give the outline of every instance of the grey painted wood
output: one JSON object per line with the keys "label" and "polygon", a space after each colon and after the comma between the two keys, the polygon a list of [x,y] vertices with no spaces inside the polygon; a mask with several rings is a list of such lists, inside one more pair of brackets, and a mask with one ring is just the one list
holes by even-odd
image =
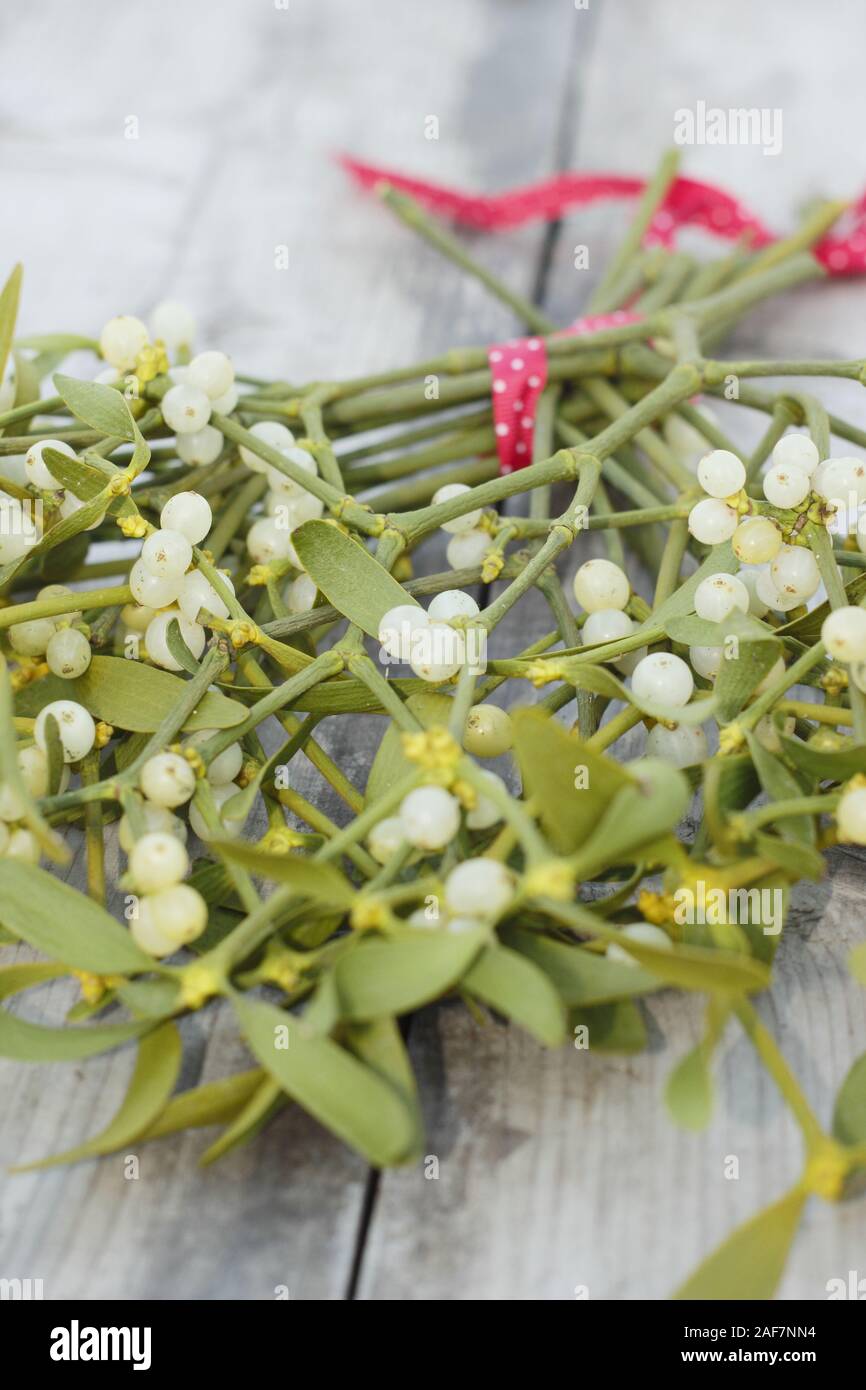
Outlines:
{"label": "grey painted wood", "polygon": [[[303,378],[374,370],[513,332],[512,316],[426,249],[369,198],[355,193],[331,159],[342,148],[470,187],[516,183],[554,166],[560,117],[572,77],[573,18],[550,11],[543,19],[518,3],[417,7],[411,17],[396,0],[362,8],[343,0],[250,8],[237,0],[182,8],[157,0],[143,19],[97,2],[81,26],[67,8],[50,0],[37,17],[7,20],[4,49],[14,119],[3,134],[8,193],[21,214],[3,236],[4,255],[26,261],[23,323],[34,332],[68,327],[93,332],[113,312],[145,313],[159,297],[180,297],[199,312],[203,342],[222,345],[249,371]],[[365,1165],[291,1107],[255,1142],[203,1173],[194,1166],[213,1133],[195,1134],[141,1147],[139,1181],[126,1181],[121,1158],[26,1176],[0,1176],[0,1274],[44,1279],[45,1297],[270,1298],[283,1285],[293,1298],[341,1298],[349,1286],[367,1181]],[[5,1121],[0,1147],[3,1165],[63,1150],[101,1128],[119,1104],[133,1061],[127,1050],[77,1068],[0,1066]],[[189,1021],[184,1085],[221,1076],[250,1065],[230,1018],[211,1009]],[[477,247],[488,262],[530,293],[540,261],[544,230],[533,226]],[[323,724],[321,737],[360,788],[383,723],[373,718]],[[57,982],[27,1002],[44,1021],[60,1022],[74,993]],[[345,814],[311,767],[298,760],[299,789],[338,818]],[[505,87],[513,94],[505,139],[501,97]],[[288,246],[289,271],[275,270],[275,249]],[[425,119],[439,119],[439,140],[425,140]],[[546,99],[539,102],[532,74],[546,73]],[[429,546],[428,564],[442,568],[442,545]],[[80,856],[67,873],[71,882],[84,883]],[[130,115],[138,120],[138,140],[124,139]],[[110,840],[109,868],[119,870],[117,846]]]}
{"label": "grey painted wood", "polygon": [[[865,20],[854,0],[835,0],[833,26],[805,0],[686,9],[675,1],[535,5],[447,0],[435,6],[291,0],[287,10],[228,1],[180,6],[157,0],[142,15],[96,0],[83,26],[59,0],[4,20],[7,119],[2,140],[7,196],[16,213],[1,232],[5,260],[21,254],[28,270],[22,319],[29,330],[93,329],[115,311],[143,312],[163,294],[188,300],[200,313],[204,340],[226,346],[245,367],[295,377],[371,370],[512,332],[512,318],[348,186],[328,158],[338,147],[471,188],[507,187],[560,166],[646,172],[671,139],[674,110],[701,100],[724,106],[781,106],[785,118],[783,154],[705,146],[684,152],[688,173],[726,183],[781,230],[809,196],[859,192],[863,92],[856,69]],[[717,1239],[784,1188],[796,1171],[800,1142],[772,1087],[733,1028],[720,1063],[718,1115],[704,1136],[674,1130],[660,1104],[667,1071],[698,1035],[699,1004],[664,995],[650,1002],[651,1050],[625,1060],[567,1049],[551,1055],[497,1022],[481,1028],[457,1005],[423,1012],[410,1034],[439,1179],[417,1170],[384,1174],[373,1197],[357,1292],[364,1299],[569,1299],[584,1285],[592,1298],[663,1298]],[[194,1166],[210,1135],[191,1135],[141,1148],[141,1179],[128,1183],[117,1159],[0,1182],[0,1275],[44,1278],[47,1296],[269,1298],[283,1284],[294,1298],[344,1297],[362,1227],[366,1168],[292,1108],[256,1141],[201,1175]],[[825,884],[800,890],[765,1015],[821,1113],[850,1062],[866,1045],[863,993],[845,974],[845,956],[861,934],[862,855],[836,851]],[[0,1068],[3,1162],[60,1150],[99,1128],[117,1106],[133,1059],[124,1052],[77,1067]],[[857,353],[866,289],[856,283],[810,287],[746,321],[736,341],[743,352]],[[864,1203],[810,1208],[782,1295],[822,1298],[827,1279],[863,1267]],[[627,212],[622,208],[570,217],[553,243],[545,300],[563,324],[579,311]],[[231,1020],[211,1010],[188,1023],[185,1085],[245,1066]],[[538,226],[494,238],[467,237],[477,254],[526,292],[536,283],[546,239]],[[360,788],[382,721],[322,724],[322,737]],[[532,594],[501,636],[509,646],[550,626],[544,604]],[[70,997],[57,982],[37,997],[40,1018],[60,1020]],[[856,419],[860,397],[846,384],[827,396]],[[591,246],[590,274],[573,270],[575,242]],[[299,766],[300,790],[321,799],[321,779]],[[274,270],[274,249],[288,246],[289,271]],[[739,1158],[739,1180],[724,1179],[725,1156]],[[439,118],[439,141],[424,139],[424,120]],[[139,119],[139,140],[123,138],[128,116]]]}
{"label": "grey painted wood", "polygon": [[[568,1049],[552,1055],[498,1024],[482,1029],[458,1008],[425,1012],[412,1031],[413,1050],[428,1103],[429,1152],[440,1157],[438,1181],[419,1171],[384,1174],[358,1292],[362,1298],[473,1299],[569,1299],[584,1285],[590,1298],[664,1298],[734,1226],[785,1190],[798,1172],[801,1141],[747,1043],[732,1029],[719,1071],[719,1101],[715,1121],[703,1136],[684,1135],[673,1128],[662,1107],[662,1089],[672,1065],[697,1040],[700,1017],[697,1005],[664,996],[649,1003],[652,1048],[640,1057],[612,1059]],[[571,166],[634,173],[648,171],[671,141],[674,111],[701,101],[724,107],[782,107],[784,150],[776,159],[751,148],[700,147],[684,150],[685,172],[725,184],[778,230],[791,228],[807,197],[860,194],[860,166],[849,137],[862,114],[862,96],[845,56],[829,57],[835,96],[832,110],[819,100],[814,85],[827,35],[810,4],[702,6],[688,12],[674,0],[646,6],[634,2],[581,11],[581,24],[597,9],[593,51],[578,109]],[[828,1120],[833,1093],[866,1041],[864,991],[846,974],[846,955],[863,934],[863,863],[859,852],[833,852],[824,885],[799,888],[765,1015],[823,1120]],[[809,286],[747,319],[730,347],[732,354],[858,353],[866,290],[860,282]],[[826,1298],[826,1281],[862,1267],[866,1242],[866,1202],[834,1207],[812,1202],[779,1294],[783,1298]],[[580,312],[611,243],[628,222],[624,207],[576,214],[566,220],[553,252],[547,303],[563,324]],[[859,387],[822,382],[821,396],[855,421],[860,413]],[[866,26],[862,12],[844,3],[833,10],[854,49]],[[590,245],[590,273],[574,271],[574,244]],[[739,1179],[723,1176],[728,1154],[739,1159]],[[532,618],[547,624],[538,602]]]}

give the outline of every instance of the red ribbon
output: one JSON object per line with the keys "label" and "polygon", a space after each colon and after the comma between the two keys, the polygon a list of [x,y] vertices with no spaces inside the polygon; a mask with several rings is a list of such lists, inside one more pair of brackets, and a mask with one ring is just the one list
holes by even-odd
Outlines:
{"label": "red ribbon", "polygon": [[[534,219],[555,220],[572,206],[584,206],[598,201],[638,197],[647,184],[644,179],[606,174],[560,174],[531,185],[493,195],[470,195],[342,155],[339,162],[365,188],[384,182],[407,193],[429,209],[466,226],[491,232],[515,227]],[[488,355],[492,374],[494,423],[501,472],[509,472],[530,462],[536,403],[547,377],[546,350],[541,338],[512,339],[491,348]],[[729,241],[745,237],[756,250],[778,239],[763,222],[725,191],[708,184],[678,176],[671,184],[648,227],[644,243],[674,246],[678,229],[695,225]],[[825,235],[811,251],[831,276],[842,276],[866,273],[866,194],[843,215],[843,235]],[[633,315],[591,317],[577,320],[568,332],[587,333],[618,323],[635,321]]]}

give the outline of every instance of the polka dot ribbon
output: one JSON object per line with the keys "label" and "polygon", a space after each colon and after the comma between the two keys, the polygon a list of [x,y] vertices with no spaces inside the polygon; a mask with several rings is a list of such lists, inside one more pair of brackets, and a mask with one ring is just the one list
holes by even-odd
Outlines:
{"label": "polka dot ribbon", "polygon": [[[365,188],[384,182],[407,193],[435,213],[479,230],[492,231],[513,228],[527,221],[557,219],[569,208],[606,200],[636,198],[645,188],[645,180],[623,176],[567,173],[497,195],[469,195],[341,155],[340,162],[350,175]],[[509,473],[530,464],[537,403],[547,379],[547,353],[543,338],[514,338],[489,348],[494,426],[501,473]],[[674,246],[679,227],[696,226],[727,240],[746,239],[756,250],[778,239],[758,218],[732,196],[712,185],[681,177],[674,180],[649,225],[644,240],[646,245]],[[866,194],[843,215],[837,235],[827,234],[811,251],[831,276],[855,275],[866,272]],[[636,320],[636,316],[623,310],[613,314],[583,317],[563,332],[581,335]]]}
{"label": "polka dot ribbon", "polygon": [[[554,220],[572,206],[584,206],[601,201],[636,198],[646,186],[643,179],[617,175],[564,173],[522,188],[491,195],[470,195],[345,156],[339,156],[343,167],[359,184],[370,189],[383,181],[409,194],[433,212],[479,230],[492,231],[512,228],[531,220]],[[671,185],[648,230],[646,240],[648,244],[674,245],[677,230],[685,225],[698,226],[715,235],[732,241],[746,236],[755,249],[771,244],[778,238],[761,220],[731,195],[713,185],[678,176]],[[812,250],[830,275],[854,275],[866,272],[866,194],[843,214],[837,234],[827,234]]]}
{"label": "polka dot ribbon", "polygon": [[[547,381],[547,353],[544,339],[535,336],[520,338],[513,338],[490,347],[488,351],[495,436],[501,474],[507,474],[526,466],[532,461],[532,449],[537,403]],[[622,310],[608,314],[585,316],[577,320],[562,333],[577,336],[638,321],[638,315]]]}

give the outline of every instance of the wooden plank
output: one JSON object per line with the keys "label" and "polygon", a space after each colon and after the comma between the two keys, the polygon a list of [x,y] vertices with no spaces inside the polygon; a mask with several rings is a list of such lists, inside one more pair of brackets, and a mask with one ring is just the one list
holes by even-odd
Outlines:
{"label": "wooden plank", "polygon": [[[419,1169],[384,1175],[362,1270],[358,1296],[367,1299],[573,1299],[578,1288],[591,1298],[664,1298],[731,1229],[781,1193],[797,1175],[801,1152],[798,1133],[746,1040],[733,1027],[719,1067],[717,1118],[703,1135],[683,1135],[667,1119],[661,1100],[665,1077],[699,1034],[699,1003],[663,994],[646,1005],[652,1034],[648,1053],[618,1059],[567,1048],[552,1055],[498,1023],[480,1029],[460,1006],[426,1011],[413,1025],[412,1048],[427,1105],[428,1153],[439,1158],[438,1180]],[[573,145],[572,166],[646,173],[671,141],[674,111],[703,99],[717,106],[782,106],[786,144],[778,159],[754,149],[705,147],[684,150],[684,172],[723,183],[780,230],[790,228],[806,195],[859,193],[843,131],[857,127],[860,85],[840,75],[832,111],[817,100],[802,55],[815,54],[808,71],[820,72],[822,34],[806,1],[757,8],[742,0],[685,24],[683,6],[669,0],[647,7],[633,2],[601,7]],[[825,883],[798,887],[772,991],[762,1010],[822,1119],[828,1121],[833,1095],[852,1060],[866,1048],[866,1008],[862,990],[847,975],[845,959],[858,938],[865,860],[859,851],[833,851]],[[809,286],[745,322],[730,353],[849,356],[857,351],[866,287],[856,282]],[[832,1207],[812,1202],[779,1293],[782,1298],[826,1298],[828,1281],[862,1265],[866,1203]],[[553,251],[547,303],[561,323],[578,314],[629,214],[623,207],[568,217]],[[821,396],[856,420],[859,398],[848,384],[820,383]],[[536,634],[547,618],[536,602],[524,626],[522,613],[509,616],[502,641]],[[590,272],[574,273],[574,244],[590,245]],[[851,13],[850,54],[866,28],[866,17]],[[739,1178],[724,1176],[728,1155],[739,1160]]]}
{"label": "wooden plank", "polygon": [[[497,186],[528,179],[552,163],[560,100],[571,77],[570,51],[559,16],[487,0],[470,8],[451,0],[407,14],[396,0],[360,9],[345,2],[249,12],[223,5],[204,23],[190,11],[144,27],[105,3],[85,30],[50,0],[35,73],[26,22],[7,25],[5,56],[13,87],[30,70],[26,99],[12,105],[26,115],[7,139],[7,194],[18,210],[15,232],[28,269],[23,318],[26,329],[97,328],[113,312],[144,312],[163,295],[183,299],[199,313],[203,343],[223,346],[248,371],[305,378],[398,366],[460,343],[482,341],[514,331],[512,317],[348,184],[331,159],[340,148],[465,186]],[[46,1297],[269,1298],[283,1284],[293,1298],[339,1298],[348,1286],[367,1181],[366,1167],[296,1110],[289,1109],[256,1142],[201,1174],[193,1165],[213,1133],[178,1137],[141,1150],[141,1180],[125,1181],[120,1158],[0,1181],[0,1274],[44,1278]],[[127,1051],[73,1069],[0,1066],[4,1113],[2,1162],[20,1161],[68,1147],[103,1126],[118,1104],[132,1063]],[[230,1020],[213,1008],[189,1023],[186,1085],[220,1076],[249,1064]],[[528,293],[536,273],[544,231],[534,226],[478,246],[480,256]],[[321,736],[360,787],[382,723],[373,719],[326,723]],[[39,1017],[59,1022],[72,995],[60,982],[39,999]],[[46,185],[64,208],[64,257],[57,256],[58,226],[43,214]],[[341,815],[309,767],[299,774],[299,789]],[[101,73],[99,85],[64,80],[69,71]],[[438,142],[425,140],[425,120],[434,114],[441,124]],[[139,121],[139,139],[123,140],[127,111]],[[275,269],[275,247],[289,247],[289,271]],[[208,82],[190,87],[189,52]],[[503,91],[509,91],[508,138],[503,139]],[[117,848],[109,838],[109,867],[119,872]],[[545,73],[545,100],[539,100],[535,74]],[[79,859],[69,881],[84,882]]]}

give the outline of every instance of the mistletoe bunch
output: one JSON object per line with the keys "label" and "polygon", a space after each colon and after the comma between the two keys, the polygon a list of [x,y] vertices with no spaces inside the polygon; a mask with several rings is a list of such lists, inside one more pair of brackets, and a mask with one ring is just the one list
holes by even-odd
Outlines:
{"label": "mistletoe bunch", "polygon": [[[195,324],[180,305],[161,305],[148,325],[123,315],[90,337],[14,338],[20,271],[0,297],[0,532],[0,927],[7,946],[26,941],[45,958],[0,967],[0,993],[8,999],[63,974],[78,977],[82,997],[57,1029],[0,1010],[0,1055],[27,1061],[81,1059],[131,1041],[139,1053],[125,1101],[106,1131],[51,1163],[111,1152],[191,1126],[220,1126],[205,1162],[252,1137],[271,1113],[294,1101],[377,1165],[413,1163],[423,1151],[419,1103],[400,1021],[424,1004],[457,993],[476,1013],[491,1009],[551,1048],[580,1033],[597,1049],[636,1051],[646,1042],[641,999],[669,987],[707,998],[704,1039],[673,1070],[665,1097],[676,1122],[697,1128],[711,1116],[713,1055],[728,1027],[743,1027],[798,1120],[804,1139],[803,1178],[710,1257],[680,1291],[682,1297],[771,1296],[808,1196],[842,1199],[866,1164],[866,1060],[841,1081],[830,1130],[816,1118],[752,1001],[769,987],[791,886],[824,873],[822,850],[840,839],[866,843],[866,564],[858,529],[866,468],[832,449],[830,436],[863,448],[866,431],[830,415],[811,392],[764,392],[750,382],[765,376],[864,378],[864,362],[719,361],[709,349],[751,307],[823,272],[808,250],[839,210],[821,209],[789,241],[700,264],[678,252],[641,251],[641,241],[674,171],[665,160],[589,308],[597,314],[629,304],[628,320],[572,339],[482,269],[405,197],[384,189],[388,205],[507,302],[544,342],[550,364],[527,467],[499,475],[486,350],[464,348],[392,373],[302,385],[244,377],[221,351],[192,352]],[[184,1015],[219,1004],[232,1008],[255,1065],[243,1073],[177,1093]],[[364,788],[354,785],[321,742],[319,725],[363,712],[384,716],[383,736]],[[526,649],[488,659],[487,639],[532,589],[549,605],[551,628]],[[293,761],[303,752],[347,808],[339,826],[298,791]],[[764,422],[747,454],[733,445],[706,401],[721,394]],[[68,862],[76,831],[86,843],[87,893],[76,892],[40,864]],[[129,866],[118,885],[105,882],[104,836],[115,819]],[[429,537],[447,531],[447,571],[413,577]],[[66,355],[85,349],[101,360],[96,381],[58,372]],[[644,757],[620,762],[621,737],[640,724],[648,730]],[[681,829],[696,790],[704,808],[696,837]],[[257,807],[269,828],[254,844],[242,832]],[[118,886],[126,893],[124,921],[105,906]],[[572,602],[560,566],[576,555]],[[591,555],[587,532],[597,532],[606,555]],[[569,488],[564,511],[554,508],[555,485]],[[866,982],[863,947],[851,967]],[[499,505],[527,496],[521,515]]]}

